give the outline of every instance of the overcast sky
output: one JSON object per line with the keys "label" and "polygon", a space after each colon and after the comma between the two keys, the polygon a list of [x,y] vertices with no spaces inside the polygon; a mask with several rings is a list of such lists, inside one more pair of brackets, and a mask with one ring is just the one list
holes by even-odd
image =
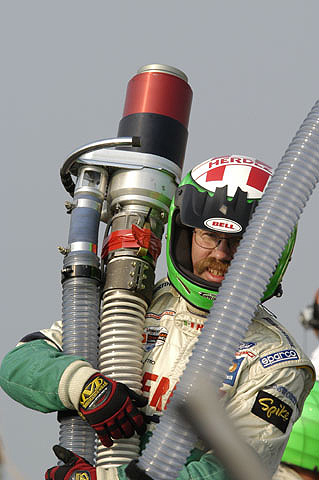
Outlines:
{"label": "overcast sky", "polygon": [[[12,0],[3,4],[0,18],[1,54],[1,194],[2,216],[1,243],[2,258],[1,279],[1,316],[3,328],[0,351],[1,359],[25,334],[48,326],[61,316],[61,297],[60,274],[63,259],[56,246],[67,244],[69,217],[65,214],[64,201],[70,199],[59,181],[59,170],[68,154],[79,146],[98,139],[116,136],[123,109],[127,83],[140,66],[151,63],[163,63],[182,69],[188,77],[194,93],[189,128],[189,138],[183,173],[211,156],[237,153],[253,156],[275,167],[304,119],[319,97],[318,27],[319,5],[317,0],[218,1],[208,0],[193,2],[187,0],[131,1],[30,0],[26,2]],[[299,234],[292,261],[284,280],[284,296],[267,303],[309,354],[316,344],[312,332],[306,333],[298,322],[298,313],[311,301],[318,284],[318,264],[317,241],[319,236],[318,215],[319,194],[317,188],[306,206],[299,223]],[[46,415],[29,410],[10,399],[1,391],[0,431],[7,455],[26,480],[44,478],[44,471],[56,463],[51,448],[58,440],[58,426],[55,413]],[[157,276],[165,275],[165,263],[161,256]],[[4,480],[17,478],[6,469]]]}

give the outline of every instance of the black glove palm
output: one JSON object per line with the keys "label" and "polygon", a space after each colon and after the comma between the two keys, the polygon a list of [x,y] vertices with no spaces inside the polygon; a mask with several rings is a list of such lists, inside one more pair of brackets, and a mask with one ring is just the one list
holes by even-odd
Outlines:
{"label": "black glove palm", "polygon": [[137,394],[122,383],[116,382],[106,377],[100,373],[96,373],[88,379],[82,390],[79,406],[79,415],[88,422],[97,433],[102,444],[109,448],[113,443],[112,438],[116,439],[123,438],[129,438],[136,432],[141,435],[145,433],[146,427],[143,414],[135,407],[144,407],[147,403],[147,399]]}
{"label": "black glove palm", "polygon": [[54,452],[58,458],[66,464],[63,466],[56,466],[48,469],[45,475],[45,480],[70,480],[74,478],[81,478],[89,480],[96,480],[96,468],[94,467],[88,462],[83,458],[70,451],[59,445],[55,445],[53,448]]}

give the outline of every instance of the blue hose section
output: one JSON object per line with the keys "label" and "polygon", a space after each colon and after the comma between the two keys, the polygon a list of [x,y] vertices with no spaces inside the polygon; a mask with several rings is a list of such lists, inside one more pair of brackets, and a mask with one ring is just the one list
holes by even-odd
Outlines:
{"label": "blue hose section", "polygon": [[[75,208],[72,212],[71,220],[70,225],[68,243],[70,244],[81,241],[84,242],[89,242],[94,244],[98,244],[98,234],[100,218],[100,213],[99,211],[89,207],[82,207],[80,208]],[[83,199],[91,200],[95,203],[97,203],[97,197],[94,195],[90,195],[86,194],[85,196],[80,194],[81,195],[75,195],[74,198],[75,204],[77,199]]]}
{"label": "blue hose section", "polygon": [[139,460],[139,467],[155,480],[173,480],[177,478],[197,438],[190,430],[189,426],[179,414],[177,409],[187,398],[190,393],[196,392],[196,377],[201,373],[218,389],[226,375],[237,347],[243,340],[259,303],[285,246],[319,178],[319,101],[312,109],[298,131],[281,160],[262,198],[244,235],[204,326],[188,363],[165,414],[161,418],[160,422]]}

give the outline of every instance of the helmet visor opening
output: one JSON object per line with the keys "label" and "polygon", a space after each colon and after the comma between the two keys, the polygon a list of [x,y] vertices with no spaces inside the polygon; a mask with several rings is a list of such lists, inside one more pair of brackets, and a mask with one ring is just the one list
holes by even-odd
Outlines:
{"label": "helmet visor opening", "polygon": [[216,283],[206,281],[206,280],[199,277],[193,273],[193,266],[191,257],[192,245],[193,228],[185,226],[181,222],[179,210],[174,212],[172,220],[172,229],[170,247],[170,255],[175,268],[182,276],[187,278],[195,285],[210,290],[217,291],[220,285]]}

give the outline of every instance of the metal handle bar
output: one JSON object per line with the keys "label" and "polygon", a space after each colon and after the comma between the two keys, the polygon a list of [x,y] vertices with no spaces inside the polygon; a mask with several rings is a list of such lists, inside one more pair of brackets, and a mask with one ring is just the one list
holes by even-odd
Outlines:
{"label": "metal handle bar", "polygon": [[73,181],[70,173],[73,166],[80,157],[85,154],[98,150],[105,148],[122,147],[130,147],[128,146],[139,147],[140,145],[140,137],[132,136],[134,137],[122,137],[110,139],[105,139],[90,143],[79,148],[70,154],[67,158],[60,170],[60,174],[61,180],[63,185],[67,191],[73,198],[74,194],[75,185]]}

